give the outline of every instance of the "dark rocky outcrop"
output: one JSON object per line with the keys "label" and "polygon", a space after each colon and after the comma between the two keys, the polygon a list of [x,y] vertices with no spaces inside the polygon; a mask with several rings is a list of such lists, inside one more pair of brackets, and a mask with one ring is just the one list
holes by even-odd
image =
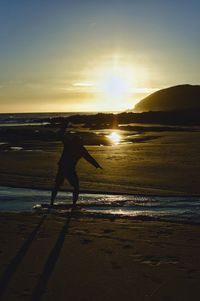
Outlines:
{"label": "dark rocky outcrop", "polygon": [[168,111],[187,110],[191,110],[200,109],[200,85],[179,85],[160,90],[148,96],[135,105],[133,111],[136,112],[160,111]]}

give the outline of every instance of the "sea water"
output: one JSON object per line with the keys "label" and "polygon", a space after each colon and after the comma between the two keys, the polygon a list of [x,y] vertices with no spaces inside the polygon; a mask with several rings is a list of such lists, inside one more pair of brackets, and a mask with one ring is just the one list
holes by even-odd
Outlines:
{"label": "sea water", "polygon": [[[158,220],[189,223],[196,224],[200,224],[200,196],[194,196],[190,197],[182,196],[165,197],[161,196],[119,195],[113,195],[89,193],[81,194],[78,201],[79,208],[83,209],[83,213],[86,214],[97,217],[113,217],[128,218],[146,220]],[[51,192],[46,190],[42,190],[21,188],[1,187],[0,185],[0,212],[33,212],[34,206],[42,204],[49,204]],[[69,206],[72,202],[72,197],[70,192],[59,192],[55,203],[64,205],[63,208]]]}
{"label": "sea water", "polygon": [[57,113],[8,113],[0,114],[0,126],[24,126],[39,125],[45,124],[49,123],[44,121],[46,119],[58,117],[67,117],[78,114],[80,115],[95,114],[98,112],[59,112]]}

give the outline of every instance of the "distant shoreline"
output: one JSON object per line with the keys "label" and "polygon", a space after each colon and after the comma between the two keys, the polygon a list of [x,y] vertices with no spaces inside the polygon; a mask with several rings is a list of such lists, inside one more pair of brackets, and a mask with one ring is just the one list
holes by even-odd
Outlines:
{"label": "distant shoreline", "polygon": [[152,124],[175,125],[200,125],[200,109],[189,109],[185,110],[163,111],[135,112],[94,112],[83,112],[49,113],[0,113],[0,123],[8,123],[12,124],[12,122],[20,121],[25,123],[27,118],[31,122],[35,123],[42,122],[47,122],[52,125],[53,125],[68,121],[76,124],[80,124],[80,123],[91,126],[95,124],[98,126],[104,126],[106,125],[111,127],[116,126],[120,124],[139,123],[144,124]]}

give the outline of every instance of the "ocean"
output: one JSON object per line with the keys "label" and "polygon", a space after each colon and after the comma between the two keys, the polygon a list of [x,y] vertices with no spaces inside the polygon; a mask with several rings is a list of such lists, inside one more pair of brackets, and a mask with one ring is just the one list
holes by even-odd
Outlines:
{"label": "ocean", "polygon": [[60,112],[56,113],[8,113],[0,114],[0,125],[3,126],[8,126],[31,125],[36,125],[45,124],[41,120],[49,118],[60,117],[67,117],[72,115],[81,114],[93,114],[95,113],[79,112],[67,112],[63,113]]}
{"label": "ocean", "polygon": [[[196,224],[200,224],[200,197],[187,197],[177,196],[171,197],[130,195],[111,195],[90,193],[80,194],[78,202],[80,213],[87,216],[95,217],[118,218],[125,218],[141,220],[153,220],[185,223]],[[46,190],[28,189],[24,188],[0,187],[0,212],[35,212],[45,213],[46,209],[41,207],[41,204],[49,204],[51,192]],[[55,213],[62,214],[69,210],[69,205],[72,204],[72,197],[70,192],[60,192],[57,197],[54,210],[52,209]]]}

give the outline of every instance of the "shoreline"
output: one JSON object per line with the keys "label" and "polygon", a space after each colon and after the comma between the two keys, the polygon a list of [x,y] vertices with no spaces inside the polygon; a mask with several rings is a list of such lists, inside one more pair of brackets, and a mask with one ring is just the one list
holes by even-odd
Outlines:
{"label": "shoreline", "polygon": [[[200,197],[195,196],[191,197],[183,196],[170,197],[164,196],[132,195],[110,194],[97,194],[90,192],[91,193],[80,194],[80,197],[77,203],[76,215],[81,218],[108,219],[113,220],[118,219],[134,221],[143,221],[166,222],[170,223],[198,225],[200,224],[200,215],[196,213],[200,204]],[[62,191],[57,198],[53,207],[49,207],[50,199],[50,190],[42,190],[35,189],[0,186],[0,213],[22,213],[45,214],[49,212],[56,215],[64,216],[68,216],[72,206],[72,198],[71,193]]]}

